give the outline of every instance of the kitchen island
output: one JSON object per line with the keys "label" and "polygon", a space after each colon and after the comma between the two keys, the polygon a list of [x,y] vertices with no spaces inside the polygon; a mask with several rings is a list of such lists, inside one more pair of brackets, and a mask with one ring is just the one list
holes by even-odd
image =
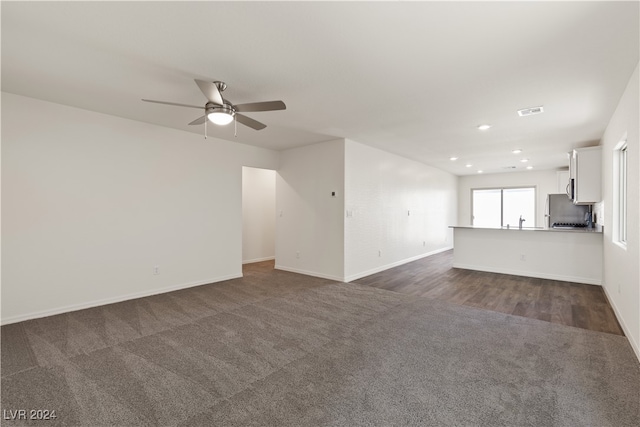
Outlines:
{"label": "kitchen island", "polygon": [[601,230],[595,229],[501,228],[493,228],[466,226],[451,226],[454,230],[454,257],[453,268],[459,268],[540,278],[597,285],[602,285],[603,243],[603,234]]}

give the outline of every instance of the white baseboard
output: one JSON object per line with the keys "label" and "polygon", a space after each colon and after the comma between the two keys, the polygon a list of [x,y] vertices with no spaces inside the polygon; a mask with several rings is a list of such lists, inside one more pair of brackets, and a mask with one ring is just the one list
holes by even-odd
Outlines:
{"label": "white baseboard", "polygon": [[316,272],[288,267],[279,265],[276,264],[274,268],[278,270],[286,271],[306,275],[316,277],[343,282],[343,277],[334,276]]}
{"label": "white baseboard", "polygon": [[169,292],[213,283],[242,277],[242,275],[232,274],[234,275],[223,276],[210,279],[165,287],[163,288],[150,290],[91,301],[60,307],[3,318],[0,322],[3,325],[65,313],[116,303]]}
{"label": "white baseboard", "polygon": [[344,282],[349,282],[364,277],[401,265],[439,253],[453,249],[453,247],[447,247],[425,253],[388,264],[372,269],[345,277],[332,276],[316,272],[278,265],[275,265],[275,269],[297,273],[317,277]]}
{"label": "white baseboard", "polygon": [[430,256],[453,249],[453,247],[446,247],[432,251],[398,261],[388,264],[374,268],[369,270],[357,273],[345,277],[344,281],[349,282],[386,270],[395,267],[424,258]]}
{"label": "white baseboard", "polygon": [[529,277],[553,280],[570,282],[601,286],[602,284],[601,280],[586,277],[572,276],[568,276],[527,271],[496,268],[457,263],[453,262],[453,267],[463,269],[495,273]]}
{"label": "white baseboard", "polygon": [[636,342],[635,338],[632,334],[624,319],[620,314],[620,312],[614,301],[610,296],[606,286],[603,286],[604,292],[608,302],[613,309],[615,315],[618,321],[636,356],[640,363],[640,346],[638,342]]}
{"label": "white baseboard", "polygon": [[258,258],[247,260],[243,260],[242,262],[243,266],[245,264],[260,262],[264,261],[275,260],[275,256],[271,256],[269,257]]}

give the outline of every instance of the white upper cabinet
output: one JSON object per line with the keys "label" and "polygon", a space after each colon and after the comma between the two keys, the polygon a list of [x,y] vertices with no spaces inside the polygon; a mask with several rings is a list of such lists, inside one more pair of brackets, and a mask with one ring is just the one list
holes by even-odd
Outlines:
{"label": "white upper cabinet", "polygon": [[570,164],[570,176],[573,181],[574,188],[573,189],[573,203],[578,205],[585,204],[593,204],[601,201],[601,146],[573,149]]}

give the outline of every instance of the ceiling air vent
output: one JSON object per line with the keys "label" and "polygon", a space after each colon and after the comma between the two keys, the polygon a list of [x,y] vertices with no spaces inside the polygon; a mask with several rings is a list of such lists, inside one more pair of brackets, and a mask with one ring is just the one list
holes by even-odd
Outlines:
{"label": "ceiling air vent", "polygon": [[522,109],[517,111],[518,115],[522,117],[527,116],[543,113],[544,111],[543,106],[537,106],[539,107],[534,107]]}

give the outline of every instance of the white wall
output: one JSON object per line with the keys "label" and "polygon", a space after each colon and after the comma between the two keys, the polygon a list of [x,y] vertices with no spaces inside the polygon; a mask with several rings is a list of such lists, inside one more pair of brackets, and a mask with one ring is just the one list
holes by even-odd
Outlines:
{"label": "white wall", "polygon": [[457,177],[430,166],[352,141],[347,140],[345,163],[345,272],[346,280],[352,280],[453,247],[453,233],[448,227],[456,223]]}
{"label": "white wall", "polygon": [[[604,213],[604,285],[605,291],[617,315],[619,320],[637,355],[640,360],[640,209],[639,202],[640,192],[639,177],[640,155],[639,131],[640,125],[639,116],[640,90],[638,66],[634,72],[601,141],[603,147],[602,182]],[[614,243],[613,228],[613,191],[614,187],[613,156],[614,149],[626,133],[627,137],[628,157],[628,238],[626,250]]]}
{"label": "white wall", "polygon": [[458,192],[458,216],[457,225],[471,225],[471,189],[484,188],[514,187],[525,186],[535,186],[537,195],[535,224],[527,217],[524,226],[530,227],[541,227],[546,226],[545,217],[544,219],[546,198],[547,194],[553,194],[558,193],[558,184],[556,171],[552,170],[539,171],[531,170],[522,172],[509,172],[493,174],[482,174],[463,176],[459,177]]}
{"label": "white wall", "polygon": [[275,259],[275,228],[276,172],[271,170],[247,167],[242,167],[242,228],[243,232],[242,239],[242,257],[243,263],[248,263]]}
{"label": "white wall", "polygon": [[[287,150],[281,152],[281,163],[276,180],[276,268],[310,275],[338,280],[344,280],[344,236],[343,223],[344,201],[344,140],[335,140]],[[331,196],[332,191],[336,193],[335,197]]]}
{"label": "white wall", "polygon": [[[241,169],[243,165],[276,169],[278,165],[278,152],[210,138],[206,140],[198,135],[14,95],[2,93],[2,321],[6,323],[169,290],[241,276],[242,244]],[[154,266],[159,266],[159,274],[154,275]]]}
{"label": "white wall", "polygon": [[456,227],[454,235],[455,249],[453,267],[459,268],[522,276],[596,285],[602,285],[603,237],[601,233],[578,231],[544,230],[491,229]]}

